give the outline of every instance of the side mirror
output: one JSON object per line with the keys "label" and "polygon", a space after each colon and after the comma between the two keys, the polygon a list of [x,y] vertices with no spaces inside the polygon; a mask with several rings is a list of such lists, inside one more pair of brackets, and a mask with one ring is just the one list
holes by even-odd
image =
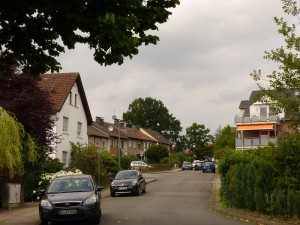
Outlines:
{"label": "side mirror", "polygon": [[97,186],[96,191],[97,189],[97,193],[98,192],[103,190],[103,187],[101,186]]}

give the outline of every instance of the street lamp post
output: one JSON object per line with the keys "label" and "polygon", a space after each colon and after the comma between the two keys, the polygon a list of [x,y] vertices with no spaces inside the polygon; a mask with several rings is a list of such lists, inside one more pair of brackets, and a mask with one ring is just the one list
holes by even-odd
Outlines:
{"label": "street lamp post", "polygon": [[121,154],[120,139],[120,121],[115,114],[114,116],[113,114],[112,119],[115,121],[117,121],[118,127],[118,156],[119,166],[121,166],[120,157],[121,159]]}

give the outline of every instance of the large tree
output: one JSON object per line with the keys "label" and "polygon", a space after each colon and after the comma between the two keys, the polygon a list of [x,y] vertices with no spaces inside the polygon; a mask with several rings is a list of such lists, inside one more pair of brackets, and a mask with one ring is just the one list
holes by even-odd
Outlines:
{"label": "large tree", "polygon": [[[271,73],[264,76],[261,70],[255,70],[251,75],[258,84],[258,85],[261,90],[263,95],[270,97],[272,101],[268,100],[267,102],[271,102],[274,112],[280,112],[283,110],[288,113],[288,117],[292,119],[293,124],[295,128],[300,129],[300,116],[299,112],[300,104],[300,97],[299,93],[300,87],[300,59],[299,55],[300,49],[300,37],[297,26],[294,24],[290,24],[283,18],[274,17],[274,22],[279,26],[278,33],[284,37],[285,46],[282,46],[270,51],[265,51],[264,58],[277,64],[278,68]],[[299,14],[300,10],[297,1],[286,0],[282,0],[284,13],[295,18],[299,21]],[[269,82],[269,87],[265,88],[262,84],[258,83],[262,80]]]}
{"label": "large tree", "polygon": [[17,65],[23,67],[23,72],[34,76],[38,76],[42,73],[49,71],[59,71],[60,65],[56,59],[66,48],[71,49],[75,48],[76,43],[80,43],[87,44],[90,48],[94,50],[94,57],[95,61],[102,65],[110,65],[114,63],[122,64],[125,56],[130,58],[138,53],[138,47],[144,44],[156,44],[159,38],[150,31],[158,30],[157,24],[166,22],[171,13],[168,9],[176,7],[179,3],[179,0],[124,0],[120,1],[106,0],[60,1],[46,0],[1,0],[0,5],[0,70],[3,74],[10,75],[11,65]]}
{"label": "large tree", "polygon": [[213,138],[213,137],[210,133],[210,129],[206,128],[204,124],[200,124],[194,123],[191,126],[186,128],[186,132],[185,139],[186,148],[190,149],[195,157],[199,159],[203,159],[212,157],[213,152],[210,143],[212,142]]}
{"label": "large tree", "polygon": [[129,106],[127,112],[123,113],[123,120],[128,123],[133,125],[137,125],[144,128],[150,128],[154,130],[162,133],[165,137],[169,139],[173,142],[178,138],[179,132],[183,129],[180,125],[180,121],[175,118],[164,105],[161,101],[150,97],[146,97],[145,99],[141,98],[135,99]]}
{"label": "large tree", "polygon": [[39,175],[46,171],[45,165],[47,165],[48,153],[52,151],[51,147],[51,143],[54,137],[53,130],[54,121],[51,117],[52,109],[53,106],[49,99],[49,95],[38,87],[38,83],[34,78],[27,76],[14,75],[9,78],[0,77],[0,105],[7,111],[13,114],[19,123],[23,125],[25,131],[35,140],[37,149],[36,148],[38,160],[33,164],[29,159],[27,152],[23,152],[22,157],[24,165],[24,182],[25,198],[32,196],[32,189],[39,180]]}

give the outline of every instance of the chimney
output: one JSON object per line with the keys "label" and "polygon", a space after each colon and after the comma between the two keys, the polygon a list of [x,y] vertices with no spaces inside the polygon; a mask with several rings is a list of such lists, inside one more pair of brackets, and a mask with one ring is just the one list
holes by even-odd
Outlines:
{"label": "chimney", "polygon": [[104,121],[103,117],[96,117],[96,122],[99,126],[103,126],[104,125]]}

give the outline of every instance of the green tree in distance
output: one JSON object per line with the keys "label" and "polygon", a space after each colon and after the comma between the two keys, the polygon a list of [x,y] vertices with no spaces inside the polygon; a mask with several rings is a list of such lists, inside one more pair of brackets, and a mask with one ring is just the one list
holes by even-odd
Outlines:
{"label": "green tree in distance", "polygon": [[236,134],[234,129],[228,125],[223,128],[220,127],[217,131],[215,135],[214,148],[214,156],[219,159],[221,158],[235,149],[235,140]]}
{"label": "green tree in distance", "polygon": [[[277,63],[279,65],[277,70],[275,70],[271,73],[264,76],[263,75],[261,70],[254,70],[251,75],[258,85],[263,95],[270,97],[272,101],[271,105],[277,113],[283,110],[288,113],[290,118],[292,118],[292,125],[299,130],[300,126],[300,115],[299,111],[300,105],[300,96],[298,91],[300,90],[300,59],[299,55],[300,47],[300,38],[299,33],[295,24],[290,24],[283,18],[274,17],[275,23],[279,26],[278,33],[283,36],[285,42],[285,46],[282,46],[270,51],[265,51],[264,59]],[[297,1],[286,0],[282,0],[284,13],[299,20],[299,9]],[[259,82],[262,80],[268,80],[269,84],[268,88],[263,87]]]}
{"label": "green tree in distance", "polygon": [[191,126],[186,128],[186,133],[185,137],[186,147],[192,150],[193,154],[196,155],[196,158],[201,159],[212,156],[212,148],[211,148],[207,145],[213,140],[213,136],[209,134],[210,132],[211,131],[202,124],[193,123]]}
{"label": "green tree in distance", "polygon": [[0,46],[0,71],[5,75],[10,76],[12,66],[16,65],[21,67],[24,73],[37,77],[42,73],[49,71],[57,71],[61,68],[59,63],[56,59],[66,48],[70,49],[74,49],[77,43],[86,44],[94,51],[94,60],[102,65],[110,65],[114,63],[122,64],[125,57],[131,57],[138,54],[138,47],[144,44],[156,44],[159,38],[150,31],[158,30],[157,24],[165,23],[172,13],[167,9],[172,8],[179,4],[179,0],[138,0],[104,1],[95,0],[85,1],[44,1],[34,0],[30,1],[4,0],[0,2],[0,25],[1,29]]}
{"label": "green tree in distance", "polygon": [[150,97],[146,97],[145,99],[141,98],[135,99],[129,106],[127,112],[123,113],[123,120],[128,123],[133,125],[137,125],[143,128],[150,128],[158,132],[162,133],[163,136],[169,139],[173,142],[178,138],[179,132],[183,129],[180,125],[180,121],[175,118],[164,105],[161,101]]}
{"label": "green tree in distance", "polygon": [[147,158],[148,162],[153,163],[158,163],[163,159],[166,157],[168,157],[168,150],[166,146],[159,144],[157,145],[152,145],[148,147],[147,151],[145,151],[145,157]]}

